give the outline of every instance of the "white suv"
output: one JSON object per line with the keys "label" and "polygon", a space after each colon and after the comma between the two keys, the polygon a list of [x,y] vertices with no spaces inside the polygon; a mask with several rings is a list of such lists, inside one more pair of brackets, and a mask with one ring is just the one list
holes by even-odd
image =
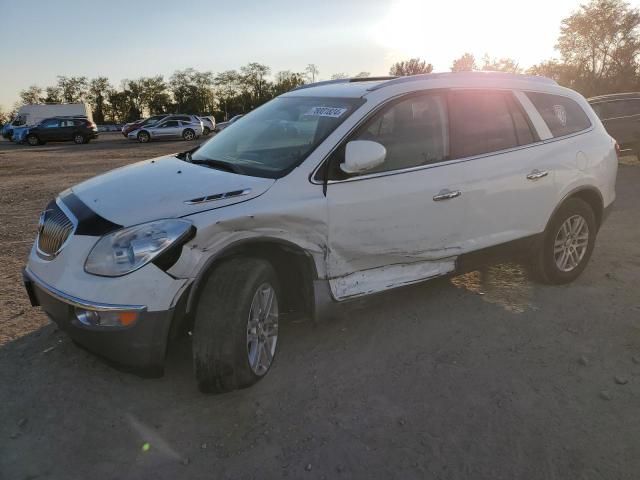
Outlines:
{"label": "white suv", "polygon": [[278,343],[281,313],[297,311],[316,319],[344,301],[463,270],[493,252],[524,251],[540,281],[559,284],[574,280],[587,266],[599,228],[615,198],[617,159],[615,143],[583,97],[545,78],[489,73],[463,73],[325,82],[296,89],[260,107],[195,150],[146,161],[90,179],[62,193],[42,213],[38,236],[25,269],[25,282],[33,304],[38,305],[77,342],[119,363],[161,373],[169,336],[191,329],[195,373],[200,390],[221,392],[252,385],[270,370]]}

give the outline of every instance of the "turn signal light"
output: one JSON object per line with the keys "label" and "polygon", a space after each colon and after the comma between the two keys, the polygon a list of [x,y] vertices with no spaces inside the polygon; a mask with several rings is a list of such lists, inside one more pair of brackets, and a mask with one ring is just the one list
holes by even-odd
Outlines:
{"label": "turn signal light", "polygon": [[136,312],[119,312],[86,310],[80,308],[76,308],[75,313],[77,320],[84,325],[98,327],[121,327],[131,325],[137,321],[139,314]]}

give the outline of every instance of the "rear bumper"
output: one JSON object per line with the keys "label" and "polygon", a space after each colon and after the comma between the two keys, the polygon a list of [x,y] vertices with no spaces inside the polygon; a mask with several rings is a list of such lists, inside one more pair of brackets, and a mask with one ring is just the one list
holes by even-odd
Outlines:
{"label": "rear bumper", "polygon": [[[114,363],[118,366],[132,369],[138,373],[155,376],[162,373],[169,332],[174,315],[174,310],[148,312],[144,306],[136,305],[124,305],[98,304],[68,295],[47,284],[26,268],[23,272],[24,284],[33,306],[40,306],[49,317],[53,321],[75,341],[90,351]],[[76,308],[100,312],[109,311],[138,312],[138,319],[133,325],[126,327],[111,327],[89,326],[80,322],[76,315]]]}

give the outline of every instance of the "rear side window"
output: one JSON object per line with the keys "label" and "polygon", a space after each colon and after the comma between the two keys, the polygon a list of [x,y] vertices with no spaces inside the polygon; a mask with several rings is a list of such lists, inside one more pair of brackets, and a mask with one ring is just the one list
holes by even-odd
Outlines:
{"label": "rear side window", "polygon": [[522,111],[517,105],[511,94],[502,92],[476,91],[459,91],[451,93],[449,98],[450,118],[452,129],[451,158],[462,158],[515,147],[528,144],[534,142],[534,136]]}
{"label": "rear side window", "polygon": [[590,127],[591,123],[583,109],[573,100],[564,96],[533,92],[525,92],[544,120],[554,137],[558,137],[579,132]]}

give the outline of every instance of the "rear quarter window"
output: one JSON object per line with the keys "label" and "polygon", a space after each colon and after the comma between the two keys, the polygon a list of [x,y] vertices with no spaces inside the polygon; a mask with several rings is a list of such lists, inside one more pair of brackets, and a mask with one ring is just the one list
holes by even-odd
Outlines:
{"label": "rear quarter window", "polygon": [[531,101],[542,117],[554,137],[559,137],[579,132],[587,129],[591,127],[591,123],[588,117],[582,108],[573,99],[559,95],[534,92],[525,92],[527,96]]}

